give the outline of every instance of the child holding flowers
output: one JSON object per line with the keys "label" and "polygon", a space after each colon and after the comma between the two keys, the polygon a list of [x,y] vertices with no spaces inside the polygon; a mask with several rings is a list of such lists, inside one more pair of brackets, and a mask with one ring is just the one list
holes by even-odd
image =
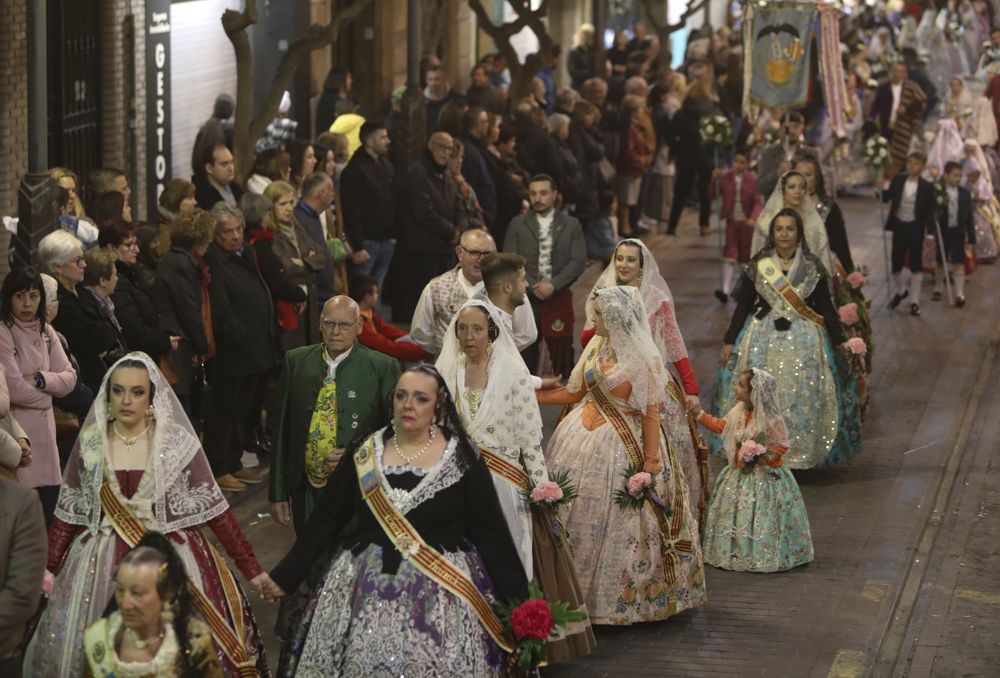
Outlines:
{"label": "child holding flowers", "polygon": [[775,377],[758,367],[740,372],[733,389],[737,404],[721,419],[709,415],[696,406],[691,409],[703,426],[722,436],[729,463],[720,473],[714,487],[703,536],[703,554],[705,562],[721,569],[749,572],[772,572],[788,570],[813,560],[814,553],[807,514],[799,488],[791,472],[782,465],[782,457],[788,448],[788,434],[780,413]]}

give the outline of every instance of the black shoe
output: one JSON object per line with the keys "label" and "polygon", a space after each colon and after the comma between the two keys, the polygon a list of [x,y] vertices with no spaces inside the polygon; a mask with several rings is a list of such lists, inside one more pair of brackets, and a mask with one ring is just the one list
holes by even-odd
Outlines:
{"label": "black shoe", "polygon": [[902,300],[909,296],[908,290],[901,294],[897,294],[893,296],[888,305],[889,309],[894,309],[898,307]]}
{"label": "black shoe", "polygon": [[958,296],[955,300],[955,306],[959,308],[961,308],[965,306],[966,302],[966,300],[964,296]]}
{"label": "black shoe", "polygon": [[915,303],[910,305],[910,310],[909,312],[911,316],[918,317],[921,315],[921,311],[919,305]]}
{"label": "black shoe", "polygon": [[722,303],[725,304],[728,300],[728,295],[721,290],[716,290],[714,293],[715,297]]}
{"label": "black shoe", "polygon": [[934,291],[931,296],[932,301],[940,301],[942,298],[942,293],[937,291]]}

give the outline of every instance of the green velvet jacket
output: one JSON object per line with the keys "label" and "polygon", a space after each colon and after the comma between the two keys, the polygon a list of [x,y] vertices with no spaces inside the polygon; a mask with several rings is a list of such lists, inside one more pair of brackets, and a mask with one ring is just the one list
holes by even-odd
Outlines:
{"label": "green velvet jacket", "polygon": [[[306,440],[316,400],[327,372],[323,343],[290,350],[286,355],[279,390],[277,430],[270,478],[269,497],[271,502],[288,501],[307,484],[304,468]],[[400,367],[395,359],[356,343],[348,357],[338,365],[336,374],[338,415],[337,426],[337,447],[347,447],[354,438],[384,426],[391,418],[390,394],[400,374]]]}

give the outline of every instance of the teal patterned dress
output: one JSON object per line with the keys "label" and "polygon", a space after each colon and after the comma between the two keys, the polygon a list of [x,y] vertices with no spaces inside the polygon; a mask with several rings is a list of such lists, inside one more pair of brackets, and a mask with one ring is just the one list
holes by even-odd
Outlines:
{"label": "teal patterned dress", "polygon": [[736,452],[743,440],[753,438],[752,417],[739,402],[722,420],[703,414],[698,421],[723,438],[729,463],[720,473],[715,483],[703,534],[703,552],[704,562],[718,568],[733,571],[762,573],[784,571],[812,561],[814,553],[807,513],[799,488],[790,470],[783,465],[780,456],[787,448],[788,434],[780,418],[768,423],[766,434],[768,450],[779,455],[774,467],[761,460],[749,469],[740,468],[736,459]]}
{"label": "teal patterned dress", "polygon": [[[823,318],[824,327],[807,320],[756,271],[757,258],[748,265],[734,295],[738,305],[724,343],[734,344],[729,359],[719,370],[713,411],[721,416],[736,404],[732,389],[733,379],[748,368],[762,368],[777,377],[785,405],[782,415],[789,433],[790,449],[783,462],[791,469],[803,469],[843,463],[857,455],[861,448],[861,423],[856,381],[843,354],[835,345],[845,340],[824,274],[815,259],[800,252],[791,270],[785,273],[787,281],[808,307]],[[717,439],[710,443],[711,452],[721,457],[727,454]]]}

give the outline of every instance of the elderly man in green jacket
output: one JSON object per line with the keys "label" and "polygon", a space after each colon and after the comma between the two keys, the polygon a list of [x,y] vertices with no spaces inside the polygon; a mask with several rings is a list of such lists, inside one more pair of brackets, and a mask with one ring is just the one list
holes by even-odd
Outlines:
{"label": "elderly man in green jacket", "polygon": [[326,302],[321,313],[320,325],[323,343],[295,349],[287,352],[280,385],[277,429],[269,492],[273,516],[282,525],[292,523],[298,531],[304,526],[329,475],[340,460],[346,448],[354,438],[385,425],[391,417],[390,394],[400,373],[399,366],[395,359],[367,348],[356,341],[362,329],[358,305],[347,296],[335,296]]}
{"label": "elderly man in green jacket", "polygon": [[[278,523],[284,525],[292,523],[298,532],[304,527],[329,476],[354,438],[372,431],[388,423],[391,417],[390,394],[401,372],[395,359],[355,342],[362,328],[358,304],[346,296],[334,296],[325,303],[320,317],[321,343],[291,350],[286,355],[280,386],[277,430],[269,489],[272,513]],[[276,630],[282,641],[277,675],[283,675],[290,656],[291,640],[308,601],[308,592],[303,588],[282,601]]]}

